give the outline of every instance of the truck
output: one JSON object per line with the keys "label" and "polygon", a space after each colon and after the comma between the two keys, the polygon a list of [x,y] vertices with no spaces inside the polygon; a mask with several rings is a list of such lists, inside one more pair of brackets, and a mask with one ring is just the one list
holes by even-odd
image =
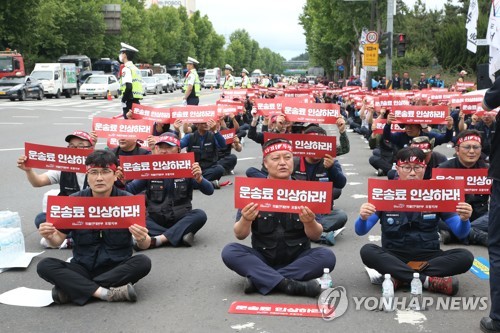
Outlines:
{"label": "truck", "polygon": [[104,74],[112,74],[117,78],[119,78],[120,74],[120,64],[118,61],[110,59],[111,58],[100,58],[102,59],[96,61],[93,65],[93,71],[96,71],[101,72]]}
{"label": "truck", "polygon": [[0,51],[0,78],[8,76],[24,76],[26,75],[25,71],[24,62],[22,55],[16,51],[7,50],[5,51]]}
{"label": "truck", "polygon": [[167,72],[166,66],[164,65],[158,64],[160,63],[155,63],[152,68],[153,72],[153,76],[155,74],[166,74]]}
{"label": "truck", "polygon": [[220,68],[216,67],[217,68],[210,69],[206,69],[205,72],[204,79],[202,84],[204,88],[208,89],[210,88],[214,88],[219,89],[220,85],[221,72]]}
{"label": "truck", "polygon": [[179,64],[171,65],[167,68],[167,73],[170,74],[176,83],[177,84],[183,77],[183,68],[180,62]]}
{"label": "truck", "polygon": [[91,60],[88,56],[84,55],[62,55],[56,62],[63,63],[74,63],[76,67],[76,73],[78,81],[78,87],[82,84],[84,80],[92,70]]}
{"label": "truck", "polygon": [[71,98],[72,95],[78,94],[76,70],[76,67],[74,63],[36,63],[34,69],[31,73],[31,75],[42,83],[44,90],[44,95],[50,98],[54,96],[59,99],[62,94],[67,98]]}

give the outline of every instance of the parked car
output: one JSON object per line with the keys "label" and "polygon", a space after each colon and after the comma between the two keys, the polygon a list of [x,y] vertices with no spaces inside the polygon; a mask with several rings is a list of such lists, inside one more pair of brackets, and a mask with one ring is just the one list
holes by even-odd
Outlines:
{"label": "parked car", "polygon": [[118,98],[120,87],[120,85],[115,76],[111,74],[104,74],[102,75],[94,74],[89,76],[81,86],[79,92],[81,99],[85,99],[87,97],[91,97],[94,99],[100,97],[107,98],[108,90],[114,98]]}
{"label": "parked car", "polygon": [[142,78],[144,83],[145,84],[147,93],[150,93],[159,94],[163,93],[163,89],[162,84],[158,78],[156,77],[150,76],[152,77],[144,77]]}
{"label": "parked car", "polygon": [[174,80],[170,74],[166,73],[164,74],[154,74],[153,77],[157,77],[160,81],[162,83],[162,87],[164,92],[169,92],[173,93],[176,88],[176,84]]}
{"label": "parked car", "polygon": [[0,79],[0,98],[8,98],[12,101],[18,100],[23,101],[29,98],[35,98],[39,100],[43,100],[44,94],[43,85],[36,79],[30,76],[23,76],[25,77],[17,76],[8,76]]}
{"label": "parked car", "polygon": [[241,86],[242,81],[242,77],[236,76],[234,77],[235,85],[236,86]]}

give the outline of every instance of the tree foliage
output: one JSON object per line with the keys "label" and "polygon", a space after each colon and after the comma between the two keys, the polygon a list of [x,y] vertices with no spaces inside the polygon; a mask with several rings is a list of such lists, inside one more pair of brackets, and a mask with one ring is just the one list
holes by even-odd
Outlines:
{"label": "tree foliage", "polygon": [[[15,49],[23,54],[29,71],[36,62],[54,62],[63,54],[84,54],[94,59],[105,57],[117,59],[121,41],[131,45],[140,50],[134,62],[141,63],[155,63],[168,64],[183,63],[189,56],[197,58],[202,68],[222,67],[226,62],[239,70],[246,67],[249,71],[256,68],[275,73],[279,71],[284,58],[268,49],[260,49],[258,43],[244,30],[236,30],[227,41],[215,31],[212,24],[206,15],[202,17],[199,11],[188,17],[185,7],[174,8],[167,6],[160,8],[156,4],[145,10],[144,0],[21,0],[0,0],[0,50]],[[121,32],[115,35],[105,33],[106,28],[102,11],[103,4],[121,4]],[[259,59],[262,55],[265,60]]]}

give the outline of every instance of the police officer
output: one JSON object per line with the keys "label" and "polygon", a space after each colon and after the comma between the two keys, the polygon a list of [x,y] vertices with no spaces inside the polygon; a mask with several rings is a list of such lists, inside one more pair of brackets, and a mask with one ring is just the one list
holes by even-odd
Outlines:
{"label": "police officer", "polygon": [[409,74],[408,72],[404,72],[403,74],[402,85],[403,90],[411,90],[412,88],[412,80],[409,76]]}
{"label": "police officer", "polygon": [[[244,293],[258,292],[265,295],[274,290],[280,291],[290,295],[298,295],[316,297],[322,291],[316,279],[321,276],[324,268],[329,268],[331,272],[335,265],[335,256],[331,250],[320,247],[311,249],[310,240],[319,240],[323,227],[316,221],[315,214],[308,207],[302,206],[299,214],[279,213],[259,211],[259,205],[255,203],[250,203],[242,209],[238,210],[233,230],[237,239],[242,240],[252,234],[252,247],[237,243],[231,243],[225,246],[222,252],[222,259],[226,266],[245,278]],[[266,142],[263,146],[263,162],[269,173],[269,179],[289,179],[293,170],[293,160],[292,147],[289,141],[281,139],[273,139]]]}
{"label": "police officer", "polygon": [[233,70],[232,66],[231,66],[228,64],[226,64],[224,69],[225,71],[225,80],[223,86],[223,88],[224,90],[229,89],[234,89],[235,87],[235,82],[234,78],[231,73]]}
{"label": "police officer", "polygon": [[425,73],[421,73],[420,79],[419,80],[417,84],[418,85],[418,89],[420,90],[429,88],[429,82],[425,75]]}
{"label": "police officer", "polygon": [[185,77],[183,89],[184,94],[183,101],[183,105],[199,105],[199,99],[201,88],[201,83],[196,69],[199,62],[195,59],[189,56],[186,62],[186,66],[188,70]]}
{"label": "police officer", "polygon": [[120,88],[122,99],[121,98],[124,119],[127,119],[127,112],[132,109],[132,104],[140,104],[140,101],[143,97],[142,77],[138,68],[133,64],[133,60],[138,50],[130,45],[121,42],[121,47],[119,57],[120,62],[124,64],[120,78]]}
{"label": "police officer", "polygon": [[[439,219],[443,219],[458,238],[463,238],[468,235],[470,228],[469,219],[472,213],[472,207],[463,201],[457,205],[456,213],[400,212],[392,212],[378,211],[374,205],[370,203],[363,204],[360,209],[360,215],[355,223],[355,230],[358,235],[365,235],[380,219],[382,235],[382,246],[371,244],[365,244],[360,251],[361,259],[366,266],[376,270],[382,274],[391,274],[396,288],[406,283],[410,283],[413,277],[414,268],[418,268],[423,287],[431,291],[454,296],[458,291],[458,280],[454,275],[467,272],[472,265],[474,258],[471,252],[464,249],[440,250],[440,244],[438,234],[438,225]],[[401,180],[422,180],[425,170],[425,155],[420,148],[408,147],[399,151],[396,157],[398,174]]]}
{"label": "police officer", "polygon": [[[490,267],[490,295],[491,305],[489,317],[482,317],[480,324],[482,332],[500,332],[500,268],[499,264],[500,260],[500,150],[500,130],[499,126],[500,122],[500,113],[496,113],[495,132],[491,140],[491,149],[489,157],[490,167],[489,166],[488,176],[493,179],[492,189],[490,196],[490,203],[488,229],[488,247]],[[497,75],[494,84],[485,94],[483,102],[483,108],[488,111],[500,106],[500,76]]]}
{"label": "police officer", "polygon": [[241,88],[252,88],[252,84],[250,79],[248,75],[249,75],[249,73],[244,67],[241,74],[242,78]]}
{"label": "police officer", "polygon": [[[204,225],[208,219],[206,213],[200,209],[192,209],[192,202],[193,186],[195,182],[204,195],[212,195],[214,191],[212,184],[202,177],[201,169],[198,163],[194,163],[192,167],[193,178],[141,180],[135,180],[127,184],[126,190],[133,194],[139,194],[145,190],[148,215],[146,219],[146,225],[152,238],[149,248],[153,248],[169,244],[175,247],[182,245],[189,247],[193,244],[194,236]],[[180,153],[180,141],[176,134],[168,132],[160,136],[153,149],[153,155],[174,154]]]}

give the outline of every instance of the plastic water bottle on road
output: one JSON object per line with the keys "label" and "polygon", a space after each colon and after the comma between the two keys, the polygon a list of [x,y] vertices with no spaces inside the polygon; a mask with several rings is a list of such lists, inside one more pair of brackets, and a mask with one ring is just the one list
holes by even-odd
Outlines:
{"label": "plastic water bottle on road", "polygon": [[419,273],[415,272],[417,273],[413,273],[413,278],[411,282],[411,299],[409,304],[409,308],[413,310],[418,310],[416,311],[424,310],[422,306],[422,283],[419,277]]}
{"label": "plastic water bottle on road", "polygon": [[382,284],[382,294],[383,308],[384,312],[390,312],[394,311],[394,285],[392,281],[391,276],[390,274],[385,274],[384,277],[385,278]]}
{"label": "plastic water bottle on road", "polygon": [[324,268],[323,273],[324,271],[324,273],[320,279],[320,281],[321,289],[323,290],[334,287],[333,286],[333,282],[331,277],[330,274],[329,268]]}

